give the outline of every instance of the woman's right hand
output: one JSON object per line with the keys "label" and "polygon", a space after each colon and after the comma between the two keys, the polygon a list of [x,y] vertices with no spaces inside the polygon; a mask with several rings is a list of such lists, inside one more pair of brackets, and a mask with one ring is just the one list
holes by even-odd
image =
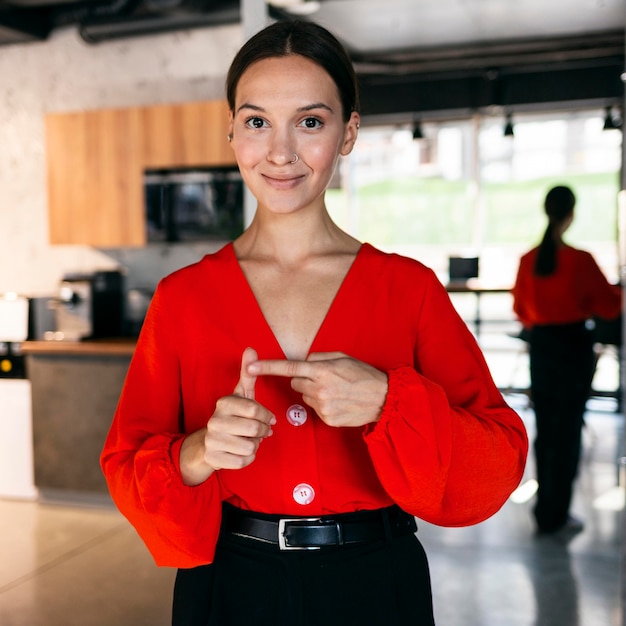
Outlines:
{"label": "woman's right hand", "polygon": [[272,435],[272,425],[276,423],[275,415],[253,399],[256,377],[247,373],[247,366],[258,359],[256,351],[247,347],[242,356],[240,379],[232,394],[219,399],[214,413],[209,420],[206,427],[187,436],[181,446],[180,465],[183,481],[186,485],[193,486],[204,482],[216,469],[240,469],[252,463],[261,442],[264,438]]}

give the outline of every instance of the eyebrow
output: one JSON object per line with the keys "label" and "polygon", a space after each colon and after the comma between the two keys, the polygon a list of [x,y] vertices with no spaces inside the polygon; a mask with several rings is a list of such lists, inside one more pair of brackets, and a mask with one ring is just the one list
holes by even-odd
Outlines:
{"label": "eyebrow", "polygon": [[[299,112],[305,112],[318,109],[324,109],[332,113],[333,109],[325,103],[321,102],[317,102],[301,107],[296,110]],[[249,109],[258,112],[265,112],[265,108],[249,103],[244,103],[237,108],[237,113],[244,109]]]}

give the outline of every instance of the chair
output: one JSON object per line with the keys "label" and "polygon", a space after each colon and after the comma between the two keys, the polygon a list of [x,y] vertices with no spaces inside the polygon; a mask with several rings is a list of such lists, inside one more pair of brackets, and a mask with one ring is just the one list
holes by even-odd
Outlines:
{"label": "chair", "polygon": [[611,345],[622,346],[622,315],[612,320],[608,320],[597,317],[594,318],[594,342],[605,345]]}
{"label": "chair", "polygon": [[615,397],[617,401],[617,410],[621,411],[623,399],[622,396],[622,374],[621,370],[622,358],[622,315],[612,320],[608,320],[597,317],[593,318],[593,335],[595,347],[595,352],[596,368],[602,355],[606,353],[614,353],[618,366],[618,388],[613,392],[600,392],[593,389],[591,395],[607,395]]}

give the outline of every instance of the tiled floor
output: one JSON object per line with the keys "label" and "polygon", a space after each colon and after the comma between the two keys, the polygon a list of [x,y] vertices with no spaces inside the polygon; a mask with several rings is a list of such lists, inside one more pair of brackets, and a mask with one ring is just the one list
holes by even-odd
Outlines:
{"label": "tiled floor", "polygon": [[[510,500],[499,513],[482,524],[464,529],[442,529],[421,523],[419,532],[430,558],[438,626],[621,626],[620,593],[620,555],[623,527],[623,490],[619,487],[616,460],[621,453],[623,416],[613,411],[614,401],[604,400],[591,401],[584,436],[584,456],[572,511],[585,522],[585,530],[577,535],[535,536],[530,510],[533,500],[517,503]],[[509,398],[525,419],[531,438],[534,430],[532,412],[525,408],[525,399]],[[534,471],[531,453],[522,488],[516,493],[523,497],[524,487],[531,487]]]}
{"label": "tiled floor", "polygon": [[[419,534],[430,557],[437,626],[621,626],[619,570],[622,512],[610,508],[624,494],[616,488],[618,444],[622,436],[622,415],[614,412],[611,400],[592,402],[584,438],[585,457],[576,495],[575,512],[585,519],[585,531],[572,537],[535,537],[529,511],[532,501],[518,504],[510,500],[494,518],[472,528],[442,529],[420,522]],[[169,624],[173,570],[156,569],[136,534],[112,507],[0,500],[0,626],[164,626]],[[532,414],[522,397],[510,396],[509,401],[520,410],[532,434]],[[533,477],[532,458],[527,470],[527,479]]]}

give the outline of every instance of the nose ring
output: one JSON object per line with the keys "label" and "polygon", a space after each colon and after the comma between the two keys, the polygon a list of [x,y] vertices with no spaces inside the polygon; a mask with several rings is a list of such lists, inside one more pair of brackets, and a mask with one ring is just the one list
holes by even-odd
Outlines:
{"label": "nose ring", "polygon": [[298,154],[294,153],[294,158],[293,160],[288,162],[288,164],[294,164],[298,162],[299,160]]}

